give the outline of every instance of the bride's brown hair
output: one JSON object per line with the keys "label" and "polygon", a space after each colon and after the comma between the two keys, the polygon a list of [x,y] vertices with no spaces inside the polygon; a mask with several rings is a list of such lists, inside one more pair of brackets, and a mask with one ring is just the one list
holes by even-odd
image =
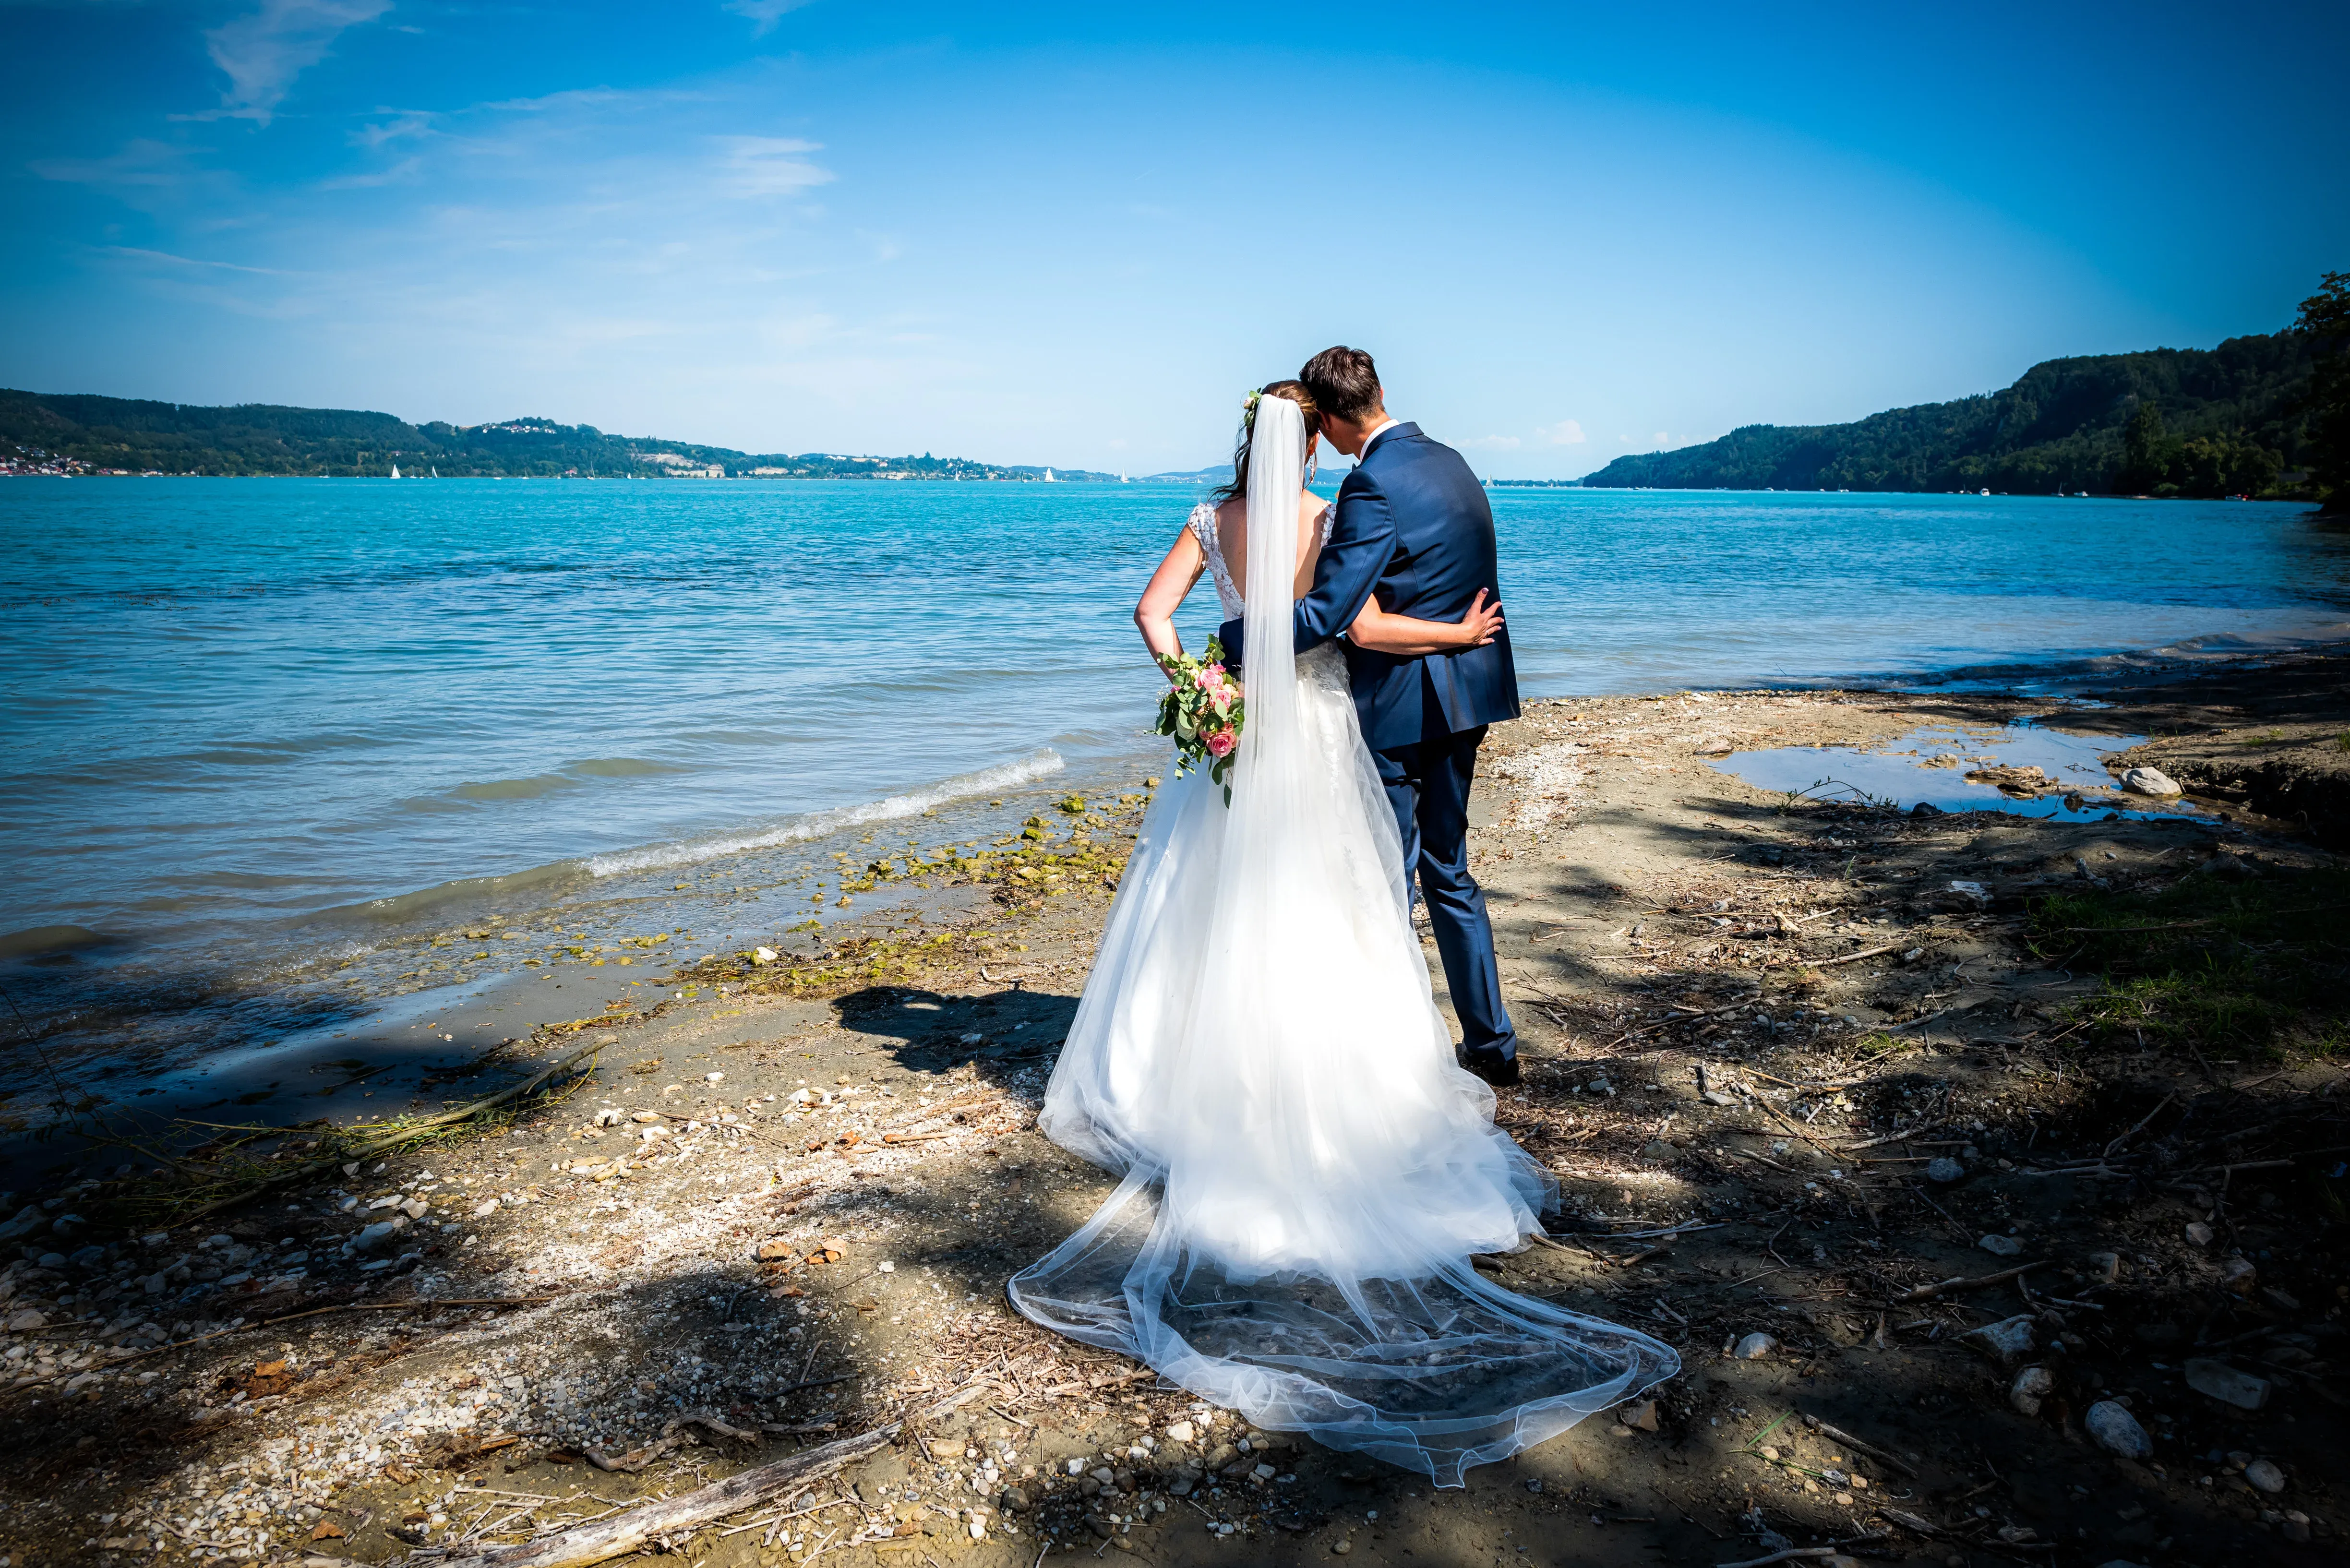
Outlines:
{"label": "bride's brown hair", "polygon": [[1250,452],[1258,400],[1268,397],[1279,397],[1297,404],[1302,412],[1308,452],[1321,429],[1321,416],[1314,400],[1301,380],[1283,379],[1266,384],[1248,405],[1241,423],[1234,453],[1232,479],[1213,493],[1211,500],[1219,506],[1234,498],[1244,498],[1248,490]]}

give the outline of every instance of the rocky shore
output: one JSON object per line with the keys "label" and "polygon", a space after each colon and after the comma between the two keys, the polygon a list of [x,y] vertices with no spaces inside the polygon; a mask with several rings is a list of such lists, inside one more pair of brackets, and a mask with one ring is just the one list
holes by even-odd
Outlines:
{"label": "rocky shore", "polygon": [[[722,1564],[1004,1563],[1116,1552],[1178,1563],[1746,1563],[1783,1552],[1955,1565],[2337,1561],[2344,1542],[2350,1210],[2341,927],[2342,663],[2317,656],[2193,682],[2099,692],[2096,708],[1987,695],[1725,691],[1537,703],[1490,744],[1474,836],[1527,1063],[1499,1118],[1560,1176],[1567,1201],[1549,1240],[1480,1264],[1512,1287],[1636,1323],[1681,1346],[1688,1371],[1659,1396],[1476,1474],[1463,1492],[1247,1427],[1130,1365],[1043,1334],[1005,1308],[1003,1281],[1090,1213],[1109,1183],[1035,1135],[1033,1117],[1147,793],[1064,804],[991,851],[875,862],[859,924],[687,963],[508,1052],[515,1078],[577,1058],[532,1094],[362,1159],[332,1137],[224,1150],[167,1180],[98,1162],[67,1190],[19,1197],[5,1231],[0,1564],[589,1561],[617,1551],[680,1553]],[[1752,788],[1723,768],[1771,746],[1900,750],[1920,730],[1992,735],[2027,713],[2046,728],[2147,742],[2113,763],[2112,790],[2050,816],[2078,784],[2010,778],[2011,811],[1939,812]],[[206,1214],[184,1197],[231,1177],[274,1186]],[[2118,789],[2132,764],[2185,785],[2183,804]],[[712,1482],[764,1478],[754,1507],[700,1501]]]}

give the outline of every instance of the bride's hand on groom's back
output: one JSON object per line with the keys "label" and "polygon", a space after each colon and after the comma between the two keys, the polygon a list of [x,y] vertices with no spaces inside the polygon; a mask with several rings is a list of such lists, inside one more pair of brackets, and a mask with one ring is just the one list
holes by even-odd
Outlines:
{"label": "bride's hand on groom's back", "polygon": [[1370,600],[1345,633],[1357,647],[1404,658],[1452,653],[1492,643],[1503,627],[1503,609],[1498,600],[1489,601],[1489,590],[1480,589],[1462,620],[1452,623],[1431,621],[1392,614],[1383,609],[1375,598]]}
{"label": "bride's hand on groom's back", "polygon": [[1462,648],[1483,647],[1492,642],[1504,624],[1503,607],[1497,597],[1488,604],[1488,591],[1481,587],[1461,624]]}

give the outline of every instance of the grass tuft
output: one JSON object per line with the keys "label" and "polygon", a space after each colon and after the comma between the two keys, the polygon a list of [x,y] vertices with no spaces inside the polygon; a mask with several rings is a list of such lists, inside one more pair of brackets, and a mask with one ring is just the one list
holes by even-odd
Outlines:
{"label": "grass tuft", "polygon": [[2069,891],[2045,898],[2032,910],[2033,950],[2049,962],[2097,972],[2103,984],[2072,1012],[2099,1039],[2201,1049],[2252,1050],[2281,1057],[2295,1052],[2334,1055],[2350,1047],[2350,968],[2345,968],[2342,912],[2350,909],[2350,873],[2336,868],[2291,874],[2272,869],[2239,880],[2199,871],[2155,891]]}

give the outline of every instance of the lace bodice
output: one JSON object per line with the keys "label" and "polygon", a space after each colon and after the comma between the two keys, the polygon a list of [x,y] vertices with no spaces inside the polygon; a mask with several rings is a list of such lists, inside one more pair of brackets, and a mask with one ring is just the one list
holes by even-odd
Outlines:
{"label": "lace bodice", "polygon": [[[1244,615],[1244,597],[1232,577],[1222,550],[1215,522],[1216,509],[1212,504],[1204,502],[1194,508],[1186,523],[1201,545],[1226,618],[1237,618]],[[1335,502],[1325,507],[1320,515],[1321,545],[1327,545],[1335,522]]]}

